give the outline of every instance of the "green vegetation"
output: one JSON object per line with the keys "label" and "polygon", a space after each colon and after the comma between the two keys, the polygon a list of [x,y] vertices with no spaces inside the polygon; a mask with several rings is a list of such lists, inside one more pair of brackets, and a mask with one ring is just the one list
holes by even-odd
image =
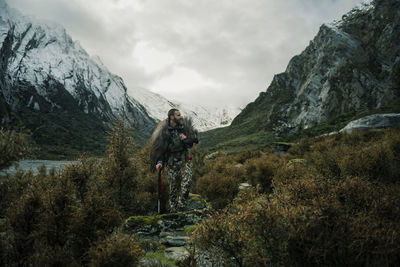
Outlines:
{"label": "green vegetation", "polygon": [[25,156],[30,152],[28,145],[30,141],[30,132],[24,129],[20,129],[8,130],[0,128],[0,154],[2,155],[0,158],[0,170],[9,167],[13,162],[23,158]]}
{"label": "green vegetation", "polygon": [[326,121],[308,129],[303,129],[298,132],[284,136],[275,137],[270,128],[265,128],[264,124],[255,119],[247,118],[245,124],[233,125],[226,127],[214,129],[206,132],[200,133],[201,149],[209,152],[216,151],[222,151],[228,154],[236,154],[248,150],[267,150],[279,142],[296,142],[300,139],[306,137],[312,137],[340,130],[344,127],[351,121],[370,115],[388,113],[400,113],[400,100],[395,100],[386,105],[376,109],[369,109],[367,108],[340,114],[332,117]]}
{"label": "green vegetation", "polygon": [[[197,149],[193,150],[195,182],[193,190],[209,201],[216,212],[200,224],[185,229],[196,248],[207,251],[213,258],[230,266],[318,265],[333,266],[343,265],[368,266],[393,265],[399,260],[400,245],[400,127],[383,131],[355,132],[351,134],[339,134],[327,137],[303,138],[298,143],[278,142],[277,145],[290,145],[289,153],[282,157],[260,150],[255,150],[229,154],[220,152],[210,156]],[[48,173],[43,167],[37,175],[21,172],[3,179],[0,184],[0,265],[11,266],[15,265],[100,266],[111,264],[115,266],[137,265],[140,258],[151,259],[173,264],[158,251],[144,255],[148,245],[124,234],[138,227],[149,227],[168,215],[153,215],[157,205],[157,180],[149,170],[149,146],[139,150],[134,146],[129,129],[122,122],[113,126],[104,158],[97,159],[82,155],[78,162],[59,173],[52,170]],[[2,162],[10,162],[19,158],[9,156],[18,151],[26,151],[25,139],[15,132],[4,130],[0,137],[13,143],[7,154],[0,154]],[[239,191],[238,185],[244,182],[251,184],[253,188]],[[167,203],[169,194],[164,194],[162,203]],[[187,216],[191,212],[173,215]],[[166,180],[163,188],[169,187]]]}
{"label": "green vegetation", "polygon": [[[143,153],[149,153],[146,149],[134,152],[129,128],[122,123],[117,123],[110,134],[109,143],[104,159],[89,158],[83,154],[77,163],[66,167],[64,171],[57,173],[54,169],[49,172],[42,166],[38,175],[20,172],[13,176],[9,175],[0,181],[0,232],[2,237],[0,241],[0,265],[10,266],[19,265],[48,266],[52,265],[61,266],[136,266],[143,252],[138,242],[122,233],[124,219],[132,215],[140,215],[156,210],[157,196],[157,188],[156,179],[148,172],[147,158]],[[0,155],[0,162],[4,162],[3,166],[7,166],[26,151],[25,135],[14,131],[4,130],[0,136],[0,143],[11,142],[6,146],[14,149],[5,149],[6,153]],[[165,194],[163,202],[167,202],[169,195]]]}
{"label": "green vegetation", "polygon": [[[55,160],[74,159],[78,158],[82,153],[86,153],[90,156],[103,156],[105,152],[108,143],[107,138],[111,129],[95,116],[78,111],[74,113],[55,110],[56,111],[46,113],[37,111],[30,110],[25,112],[21,112],[19,115],[24,126],[32,132],[32,138],[35,144],[32,150],[31,157],[41,159],[51,159]],[[138,145],[143,146],[147,140],[148,136],[135,130],[131,130],[131,133]]]}
{"label": "green vegetation", "polygon": [[[162,264],[161,266],[177,266],[177,265],[176,261],[170,258],[168,258],[164,255],[164,251],[163,250],[159,250],[159,251],[147,253],[144,258],[149,259],[153,259],[160,264]],[[156,265],[154,266],[159,266],[159,265],[154,264]]]}
{"label": "green vegetation", "polygon": [[137,266],[139,262],[139,257],[143,252],[138,243],[135,242],[130,238],[121,234],[109,236],[106,240],[99,241],[94,247],[90,249],[88,253],[89,257],[89,266],[103,267],[112,266],[118,266],[122,267],[129,266]]}
{"label": "green vegetation", "polygon": [[[214,164],[206,162],[204,168],[215,167],[198,180],[198,184],[209,175],[215,177],[214,185],[201,194],[217,199],[217,203],[228,203],[228,205],[198,225],[191,238],[196,248],[208,251],[215,260],[232,266],[393,266],[399,261],[400,247],[400,127],[383,131],[355,132],[351,134],[340,134],[312,139],[306,137],[289,149],[289,153],[282,157],[269,154],[252,152],[247,154],[223,156],[212,159]],[[227,187],[226,178],[232,178],[252,183],[253,189],[242,191],[233,198],[228,193],[221,199],[216,198],[222,194],[214,189]],[[231,166],[235,166],[239,169],[234,173]]]}
{"label": "green vegetation", "polygon": [[254,150],[266,148],[269,148],[272,142],[276,140],[273,136],[272,132],[261,130],[255,131],[250,133],[243,131],[241,127],[229,126],[230,127],[219,128],[202,133],[199,135],[201,143],[201,147],[203,150],[216,151],[216,150],[223,151],[229,154],[234,153],[238,153],[249,150]]}
{"label": "green vegetation", "polygon": [[25,126],[32,130],[32,139],[35,141],[36,145],[33,151],[33,157],[43,159],[75,159],[81,154],[86,151],[91,155],[103,155],[107,142],[106,138],[107,134],[107,128],[98,120],[84,113],[80,114],[64,113],[60,111],[56,111],[49,113],[45,113],[30,111],[20,115]]}

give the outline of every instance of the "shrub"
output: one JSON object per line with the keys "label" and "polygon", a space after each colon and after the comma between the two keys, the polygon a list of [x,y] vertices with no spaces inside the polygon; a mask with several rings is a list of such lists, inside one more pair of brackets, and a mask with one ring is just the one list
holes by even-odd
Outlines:
{"label": "shrub", "polygon": [[324,176],[328,178],[341,177],[341,170],[339,164],[340,159],[341,160],[342,156],[352,151],[343,145],[332,146],[331,141],[333,140],[326,140],[328,141],[316,143],[313,147],[311,152],[306,154],[305,158],[307,162],[315,167],[317,171],[321,173]]}
{"label": "shrub", "polygon": [[75,209],[72,215],[72,223],[69,225],[71,234],[73,235],[71,241],[71,247],[75,258],[82,259],[84,263],[88,260],[83,257],[92,244],[107,237],[115,228],[121,225],[122,221],[121,213],[118,209],[114,201],[104,194],[94,189],[90,189],[87,193],[85,201]]}
{"label": "shrub", "polygon": [[390,148],[380,143],[380,144],[373,145],[354,151],[352,151],[343,156],[338,162],[340,168],[343,175],[349,175],[366,177],[371,180],[377,180],[394,182],[399,180],[399,173],[400,169],[398,162]]}
{"label": "shrub", "polygon": [[208,171],[206,164],[205,158],[206,154],[205,152],[201,152],[198,146],[194,146],[190,151],[190,155],[191,155],[193,159],[192,160],[192,187],[194,192],[197,191],[196,186],[197,181],[201,176],[205,175]]}
{"label": "shrub", "polygon": [[0,218],[5,217],[7,210],[14,201],[20,198],[30,184],[32,184],[33,176],[32,172],[25,173],[20,170],[14,175],[9,175],[0,181]]}
{"label": "shrub", "polygon": [[109,135],[110,144],[107,149],[105,156],[102,162],[102,167],[103,171],[100,177],[100,181],[104,192],[108,193],[110,198],[114,199],[121,209],[122,209],[126,212],[130,211],[133,207],[131,205],[133,201],[133,192],[136,190],[137,182],[138,169],[135,163],[137,163],[130,158],[134,153],[134,144],[132,140],[129,127],[125,127],[123,122],[119,121],[113,126],[113,130]]}
{"label": "shrub", "polygon": [[280,164],[280,159],[278,155],[274,154],[270,154],[268,153],[256,158],[245,161],[245,165],[246,179],[253,185],[259,185],[262,192],[270,192],[272,180]]}
{"label": "shrub", "polygon": [[292,154],[293,155],[302,157],[306,153],[310,151],[310,147],[312,143],[312,139],[310,138],[301,138],[298,143],[294,145],[289,148],[288,153]]}
{"label": "shrub", "polygon": [[122,234],[114,234],[106,239],[98,242],[89,250],[88,255],[90,261],[88,266],[105,267],[115,267],[119,266],[123,267],[128,266],[137,266],[139,262],[139,259],[143,252],[138,243],[136,243],[129,237],[125,236]]}
{"label": "shrub", "polygon": [[[131,215],[133,214],[138,215],[147,215],[153,213],[157,211],[158,189],[158,173],[146,173],[138,182],[137,187],[133,197],[133,201],[132,206],[133,207]],[[166,172],[162,172],[162,186],[163,190],[161,198],[161,212],[167,211],[167,205],[169,197],[169,186]]]}
{"label": "shrub", "polygon": [[7,212],[5,226],[6,234],[5,239],[8,243],[6,253],[5,251],[7,264],[11,265],[11,263],[18,265],[24,265],[31,262],[31,258],[35,251],[35,241],[41,218],[41,212],[43,208],[40,191],[31,189],[25,193],[16,201],[11,204]]}
{"label": "shrub", "polygon": [[252,151],[246,150],[248,151],[244,151],[238,154],[233,156],[233,160],[236,162],[241,163],[239,164],[244,164],[246,161],[247,160],[254,158],[258,158],[262,156],[262,155],[261,151]]}
{"label": "shrub", "polygon": [[280,263],[279,258],[283,255],[285,244],[282,237],[287,235],[282,224],[280,222],[283,218],[283,211],[274,205],[270,205],[269,199],[264,196],[258,196],[254,192],[248,191],[240,194],[233,205],[228,207],[202,222],[193,233],[191,236],[191,240],[197,248],[207,251],[211,254],[211,259],[226,266],[263,266],[276,264]]}
{"label": "shrub", "polygon": [[214,208],[222,208],[232,201],[236,195],[238,191],[238,187],[239,183],[242,178],[243,174],[242,170],[234,166],[231,161],[225,162],[226,157],[223,157],[207,162],[207,166],[211,168],[209,172],[203,176],[198,179],[196,186],[198,192],[210,202]]}
{"label": "shrub", "polygon": [[13,162],[21,159],[25,156],[30,152],[29,146],[30,140],[30,131],[23,129],[6,129],[0,128],[0,170],[9,167]]}
{"label": "shrub", "polygon": [[215,258],[231,266],[309,266],[313,265],[338,266],[394,265],[399,259],[400,226],[399,221],[400,187],[378,185],[359,177],[348,177],[342,180],[329,180],[311,174],[287,183],[272,196],[255,195],[245,198],[241,195],[235,200],[234,204],[201,223],[192,236],[194,244],[201,249],[209,252]]}
{"label": "shrub", "polygon": [[[272,177],[272,192],[267,195],[245,192],[234,199],[233,203],[213,216],[199,224],[192,237],[195,246],[210,253],[211,257],[226,265],[233,266],[310,266],[314,265],[333,266],[394,266],[400,259],[400,212],[399,159],[398,155],[400,134],[397,128],[389,131],[373,133],[358,132],[353,135],[340,135],[318,138],[310,146],[310,151],[304,151],[304,159],[280,158],[274,166],[275,170],[270,172],[268,177]],[[268,168],[270,162],[257,159],[250,159],[244,165],[250,175],[256,173],[257,167]],[[210,173],[224,174],[224,164],[211,169]]]}
{"label": "shrub", "polygon": [[94,158],[88,158],[86,154],[85,154],[80,157],[76,163],[66,166],[62,173],[62,176],[69,180],[74,184],[77,191],[77,197],[81,202],[85,202],[86,195],[91,186],[97,182],[96,179],[100,176],[101,172],[101,166],[99,160]]}

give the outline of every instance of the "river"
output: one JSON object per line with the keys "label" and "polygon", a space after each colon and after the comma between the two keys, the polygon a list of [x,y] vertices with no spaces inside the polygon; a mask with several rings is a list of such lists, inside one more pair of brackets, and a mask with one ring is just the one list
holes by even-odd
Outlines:
{"label": "river", "polygon": [[18,169],[22,169],[26,172],[30,170],[35,174],[39,173],[38,172],[38,168],[42,166],[43,165],[45,166],[47,171],[52,170],[50,169],[54,168],[58,171],[63,169],[66,165],[69,165],[74,163],[77,161],[64,161],[42,160],[22,160],[18,162],[17,162],[7,169],[3,170],[0,171],[0,177],[6,175],[6,173],[12,174],[16,173]]}

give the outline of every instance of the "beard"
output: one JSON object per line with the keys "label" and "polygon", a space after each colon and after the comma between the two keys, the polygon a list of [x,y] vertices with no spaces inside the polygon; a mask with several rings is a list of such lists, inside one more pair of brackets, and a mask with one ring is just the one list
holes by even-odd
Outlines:
{"label": "beard", "polygon": [[183,125],[183,118],[181,119],[174,118],[174,122],[178,125]]}

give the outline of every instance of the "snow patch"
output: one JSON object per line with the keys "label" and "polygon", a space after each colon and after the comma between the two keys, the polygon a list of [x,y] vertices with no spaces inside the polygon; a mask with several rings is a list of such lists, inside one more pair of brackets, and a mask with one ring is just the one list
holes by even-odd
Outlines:
{"label": "snow patch", "polygon": [[200,131],[205,131],[220,127],[229,126],[234,118],[236,116],[240,113],[241,109],[229,107],[211,108],[207,108],[200,105],[192,105],[186,104],[176,101],[171,101],[158,94],[152,92],[144,88],[136,87],[136,88],[128,90],[128,94],[134,99],[135,99],[143,105],[151,117],[159,121],[166,119],[168,111],[172,108],[175,108],[180,110],[183,116],[191,117],[196,128]]}

